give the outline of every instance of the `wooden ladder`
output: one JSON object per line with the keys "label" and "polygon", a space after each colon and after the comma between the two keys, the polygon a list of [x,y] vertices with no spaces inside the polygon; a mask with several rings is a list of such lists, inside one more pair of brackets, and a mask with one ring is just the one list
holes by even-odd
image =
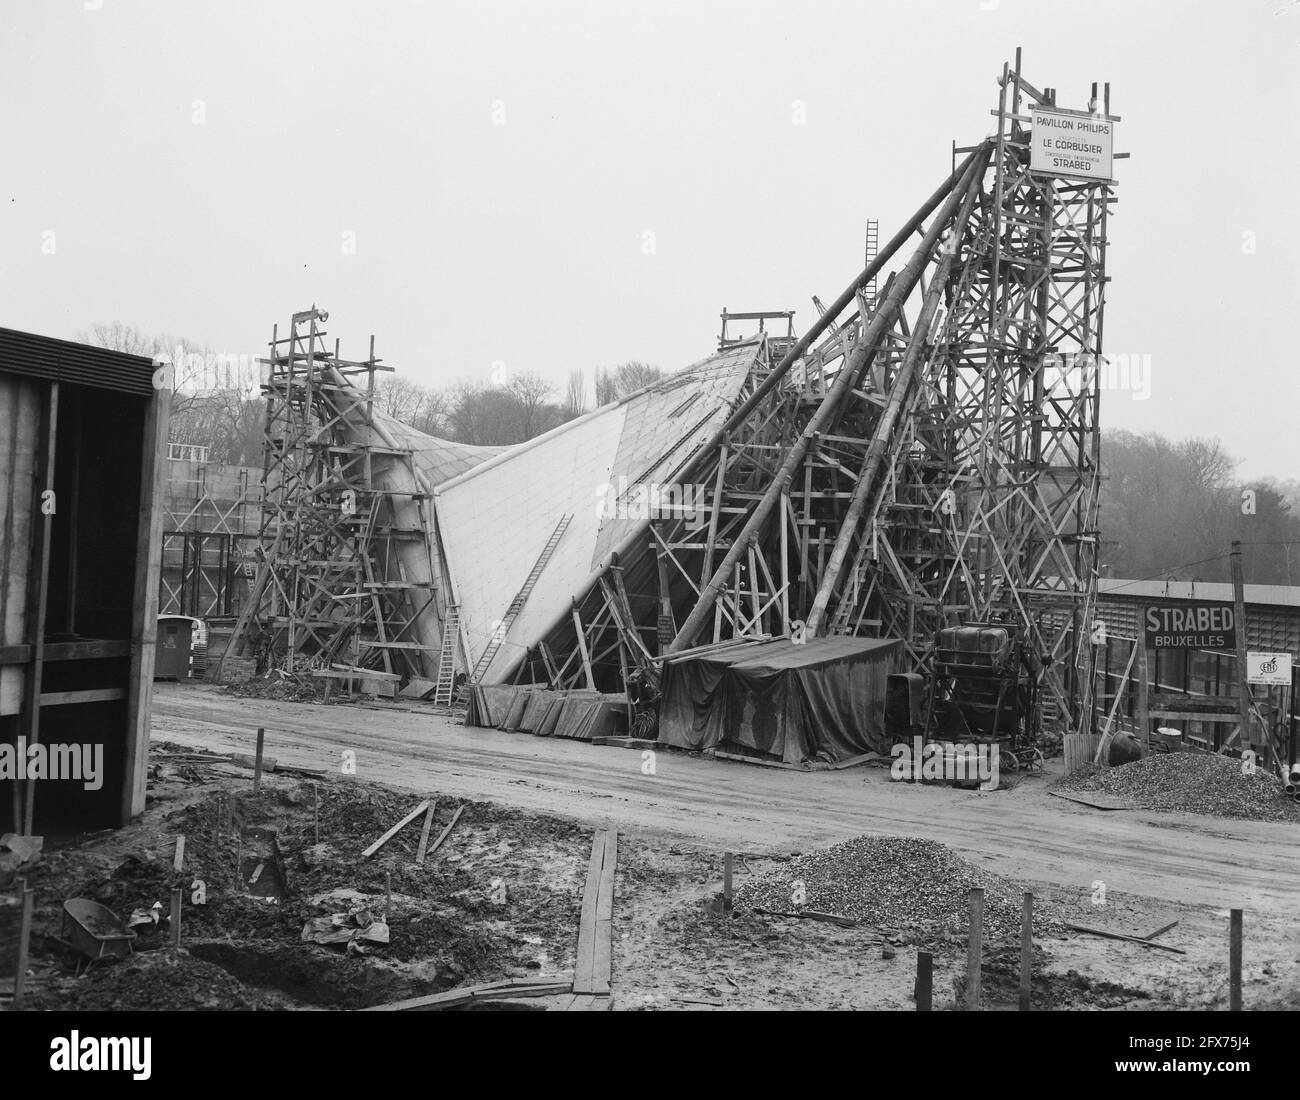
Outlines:
{"label": "wooden ladder", "polygon": [[486,648],[474,668],[469,680],[477,684],[488,670],[501,647],[513,623],[521,611],[538,579],[552,556],[572,518],[572,514],[566,514],[560,520],[518,593],[511,602],[505,614],[496,627]]}
{"label": "wooden ladder", "polygon": [[455,657],[459,628],[459,614],[458,605],[449,603],[444,621],[441,645],[439,653],[437,676],[434,693],[434,705],[449,706],[452,701],[455,679],[456,662]]}

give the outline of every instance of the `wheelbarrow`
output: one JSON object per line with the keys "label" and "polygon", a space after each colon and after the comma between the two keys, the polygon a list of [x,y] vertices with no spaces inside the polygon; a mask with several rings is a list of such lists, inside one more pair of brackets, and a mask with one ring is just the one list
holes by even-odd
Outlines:
{"label": "wheelbarrow", "polygon": [[132,954],[136,933],[125,928],[121,920],[106,907],[89,899],[74,898],[64,901],[61,936],[90,961],[86,969],[97,961],[107,958],[120,957]]}

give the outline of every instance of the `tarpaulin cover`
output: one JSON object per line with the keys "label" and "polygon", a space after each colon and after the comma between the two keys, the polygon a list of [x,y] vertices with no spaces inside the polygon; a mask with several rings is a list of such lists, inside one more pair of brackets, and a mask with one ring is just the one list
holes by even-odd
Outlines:
{"label": "tarpaulin cover", "polygon": [[787,640],[729,648],[666,664],[662,683],[659,740],[666,745],[694,750],[744,746],[794,764],[819,757],[836,761],[871,751],[889,751],[883,724],[887,674],[903,670],[904,655],[901,640],[836,637],[812,639],[799,646]]}

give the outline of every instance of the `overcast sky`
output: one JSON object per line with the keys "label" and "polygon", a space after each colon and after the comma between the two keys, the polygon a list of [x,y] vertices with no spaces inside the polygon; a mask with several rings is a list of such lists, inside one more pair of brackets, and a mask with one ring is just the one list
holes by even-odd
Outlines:
{"label": "overcast sky", "polygon": [[795,309],[800,328],[861,269],[865,219],[876,217],[886,240],[949,172],[951,140],[970,145],[991,131],[1000,68],[1022,44],[1026,79],[1057,88],[1060,105],[1084,108],[1091,81],[1110,81],[1117,128],[1119,203],[1111,228],[1105,350],[1151,358],[1151,397],[1103,396],[1104,426],[1221,437],[1246,476],[1300,477],[1300,388],[1293,331],[1300,294],[1300,224],[1294,192],[1300,176],[1300,2],[1285,0],[1026,2],[1021,0],[717,3],[465,3],[317,0],[0,0],[0,325],[67,338],[97,322],[119,321],[200,341],[223,353],[263,354],[273,324],[314,303],[328,310],[344,354],[363,358],[371,332],[384,359],[425,384],[489,374],[494,363],[555,378],[636,358],[676,370],[715,349],[720,310]]}

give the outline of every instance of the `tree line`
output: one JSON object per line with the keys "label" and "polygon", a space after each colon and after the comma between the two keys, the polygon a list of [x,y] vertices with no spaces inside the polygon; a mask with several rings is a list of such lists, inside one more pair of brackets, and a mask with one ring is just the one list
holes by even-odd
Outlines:
{"label": "tree line", "polygon": [[1103,432],[1101,451],[1103,479],[1100,491],[1101,574],[1132,579],[1171,578],[1184,581],[1229,582],[1231,541],[1241,540],[1246,583],[1282,585],[1300,584],[1300,480],[1269,477],[1251,480],[1236,476],[1238,461],[1227,454],[1218,439],[1191,438],[1175,441],[1154,432],[1139,434],[1119,430]]}
{"label": "tree line", "polygon": [[[445,387],[424,386],[404,375],[379,375],[375,388],[375,406],[385,414],[425,434],[475,446],[507,446],[529,440],[589,411],[588,396],[594,392],[594,408],[623,398],[666,377],[664,370],[638,360],[595,371],[591,390],[581,369],[571,372],[563,389],[537,373],[503,371],[491,381],[463,379]],[[170,441],[207,447],[210,462],[261,467],[266,404],[260,392],[260,370],[249,360],[231,361],[192,341],[163,334],[149,334],[136,327],[117,322],[97,325],[76,335],[79,341],[168,362],[173,394]]]}
{"label": "tree line", "polygon": [[[1165,578],[1213,582],[1229,580],[1228,550],[1233,539],[1242,540],[1244,572],[1249,584],[1300,584],[1300,480],[1270,477],[1249,481],[1236,476],[1238,461],[1227,454],[1218,439],[1171,440],[1159,433],[1103,432],[1099,564],[1102,575],[1132,579]],[[637,361],[595,370],[590,391],[583,371],[572,371],[563,389],[535,373],[504,374],[491,382],[465,379],[443,388],[423,386],[408,377],[388,375],[376,382],[376,406],[389,416],[426,434],[471,445],[502,446],[523,442],[586,413],[591,392],[597,407],[623,398],[665,377],[662,369]],[[212,385],[211,372],[197,372],[188,364],[211,361],[210,351],[188,340],[146,334],[130,325],[99,325],[77,337],[85,342],[150,357],[161,354],[174,361],[171,441],[206,446],[211,462],[261,467],[265,404],[256,384]]]}

